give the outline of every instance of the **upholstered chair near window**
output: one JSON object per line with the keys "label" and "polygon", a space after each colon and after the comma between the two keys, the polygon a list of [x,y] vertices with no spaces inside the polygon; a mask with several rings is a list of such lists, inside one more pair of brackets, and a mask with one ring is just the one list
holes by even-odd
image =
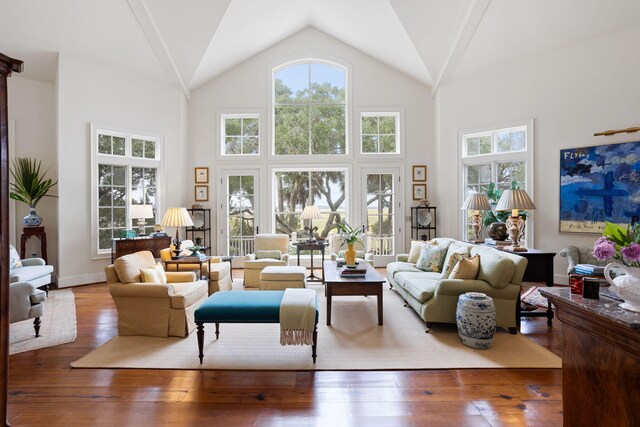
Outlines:
{"label": "upholstered chair near window", "polygon": [[568,262],[567,275],[575,273],[575,268],[577,264],[591,264],[599,266],[606,266],[609,261],[600,261],[592,255],[593,247],[578,247],[570,245],[560,251],[559,255],[566,258]]}
{"label": "upholstered chair near window", "polygon": [[195,310],[208,296],[208,284],[206,280],[197,280],[194,271],[164,272],[162,266],[157,264],[151,251],[143,251],[117,258],[111,266],[105,268],[106,281],[118,312],[118,335],[138,335],[162,337],[172,336],[185,337],[195,328],[194,315]]}
{"label": "upholstered chair near window", "polygon": [[53,266],[49,265],[41,258],[29,258],[21,259],[18,253],[14,247],[10,244],[10,282],[29,282],[36,288],[43,288],[48,294],[49,286],[53,280]]}
{"label": "upholstered chair near window", "polygon": [[10,316],[10,323],[13,323],[29,319],[34,319],[35,336],[38,337],[41,323],[40,318],[43,314],[43,306],[46,296],[44,291],[36,288],[34,284],[27,282],[14,282],[10,284],[9,312]]}
{"label": "upholstered chair near window", "polygon": [[244,287],[260,287],[260,273],[262,269],[268,266],[284,266],[288,265],[289,257],[288,251],[289,247],[289,236],[285,234],[259,234],[255,236],[254,253],[245,256],[244,273]]}
{"label": "upholstered chair near window", "polygon": [[[329,234],[327,238],[329,242],[331,254],[331,260],[335,261],[340,260],[344,261],[344,252],[346,249],[346,245],[343,245],[339,234]],[[366,247],[363,243],[357,242],[353,245],[356,252],[356,261],[358,262],[363,261],[368,263],[372,266],[375,266],[373,253],[367,251]],[[366,236],[364,236],[365,240]]]}
{"label": "upholstered chair near window", "polygon": [[[208,291],[209,295],[221,290],[224,291],[230,291],[232,287],[231,265],[227,262],[222,262],[221,257],[212,257],[210,261],[210,271],[208,262],[203,262],[200,273],[202,277],[207,278],[209,282]],[[169,271],[195,271],[199,268],[199,264],[180,264],[180,267],[176,264],[170,264],[165,268]],[[172,248],[167,248],[160,251],[161,261],[170,260],[172,255]]]}

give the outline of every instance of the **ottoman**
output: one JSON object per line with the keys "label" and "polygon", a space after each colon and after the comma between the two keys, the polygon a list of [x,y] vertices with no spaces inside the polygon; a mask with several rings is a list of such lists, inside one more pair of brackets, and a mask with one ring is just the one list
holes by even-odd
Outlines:
{"label": "ottoman", "polygon": [[[200,363],[202,364],[204,355],[204,323],[214,323],[216,339],[219,339],[219,323],[280,323],[280,307],[285,291],[230,291],[215,293],[208,298],[195,310],[194,317],[197,328],[197,337]],[[317,325],[319,313],[316,305],[315,326],[313,336],[312,355],[313,363],[316,363],[317,331]]]}
{"label": "ottoman", "polygon": [[267,266],[260,272],[260,290],[283,290],[287,288],[305,288],[306,286],[305,280],[306,274],[306,268],[301,266]]}

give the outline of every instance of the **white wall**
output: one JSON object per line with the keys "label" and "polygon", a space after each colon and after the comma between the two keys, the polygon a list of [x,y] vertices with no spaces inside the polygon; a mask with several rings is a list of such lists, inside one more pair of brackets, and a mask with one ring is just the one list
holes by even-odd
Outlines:
{"label": "white wall", "polygon": [[[461,170],[459,170],[457,133],[462,130],[534,118],[534,193],[532,197],[538,209],[535,213],[535,244],[537,248],[556,252],[570,244],[587,247],[592,245],[598,236],[559,233],[559,149],[640,140],[640,134],[620,134],[610,137],[594,137],[593,132],[637,126],[640,113],[640,57],[637,53],[640,27],[539,56],[522,58],[498,64],[471,77],[455,80],[441,87],[436,98],[437,136],[437,159],[439,166],[435,181],[437,185],[436,203],[441,209],[440,220],[441,234],[460,238]],[[556,255],[555,263],[556,283],[566,283],[566,260]]]}
{"label": "white wall", "polygon": [[[408,206],[417,204],[411,200],[411,165],[419,164],[433,165],[433,111],[430,89],[412,78],[337,40],[313,28],[307,28],[260,53],[193,91],[189,111],[189,145],[192,156],[190,166],[208,166],[214,178],[219,177],[221,168],[232,166],[243,167],[247,165],[246,161],[221,158],[219,154],[220,140],[217,114],[221,112],[232,112],[242,109],[259,110],[262,114],[261,136],[264,142],[270,137],[269,114],[269,92],[272,67],[289,60],[312,57],[332,60],[349,67],[351,99],[350,132],[349,137],[356,148],[359,141],[358,109],[377,107],[401,107],[404,112],[404,134],[405,150],[402,162],[406,177],[404,184],[405,215],[409,215]],[[287,165],[288,159],[275,159],[263,154],[260,160],[262,171],[261,187],[262,201],[261,216],[262,230],[267,231],[271,210],[267,197],[269,193],[266,164]],[[383,160],[365,160],[355,155],[348,159],[334,161],[353,165],[352,186],[360,180],[358,173],[360,167],[374,162],[383,166],[389,164]],[[221,202],[215,178],[210,183],[210,200]],[[351,203],[351,213],[360,221],[359,205],[357,201]],[[428,191],[434,180],[428,168]],[[404,233],[408,242],[409,229]],[[261,149],[268,149],[265,143]]]}
{"label": "white wall", "polygon": [[[43,170],[48,169],[47,177],[55,180],[58,175],[56,139],[55,92],[54,85],[24,78],[15,72],[8,80],[8,89],[9,119],[14,121],[14,150],[9,156],[13,159],[19,157],[31,157],[41,161]],[[58,255],[57,251],[58,241],[57,214],[58,199],[49,197],[45,197],[37,204],[36,211],[43,219],[43,224],[47,237],[47,262],[57,268]],[[20,251],[20,240],[23,224],[22,219],[29,211],[28,206],[20,202],[14,202],[15,207],[9,214],[15,217],[15,232],[16,240],[11,243]],[[29,257],[34,253],[42,256],[39,239],[31,238],[27,242],[25,256]],[[57,195],[58,191],[57,185],[51,190],[50,194]],[[29,63],[25,63],[25,67],[29,67]]]}
{"label": "white wall", "polygon": [[91,253],[91,181],[90,124],[94,123],[121,128],[162,134],[164,138],[165,175],[162,180],[165,184],[165,195],[164,206],[180,205],[191,199],[183,194],[192,173],[185,174],[186,152],[184,148],[185,100],[180,91],[166,84],[93,63],[62,53],[59,59],[57,97],[58,118],[59,222],[59,281],[61,286],[98,282],[104,280],[104,269],[110,258],[93,259]]}

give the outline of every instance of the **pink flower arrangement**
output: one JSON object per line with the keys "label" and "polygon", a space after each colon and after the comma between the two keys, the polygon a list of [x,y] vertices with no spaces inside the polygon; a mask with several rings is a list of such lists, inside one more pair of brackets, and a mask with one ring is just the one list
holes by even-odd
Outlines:
{"label": "pink flower arrangement", "polygon": [[608,222],[607,221],[602,236],[595,242],[592,253],[598,260],[602,261],[610,259],[615,259],[627,266],[634,267],[640,267],[640,225],[628,226],[625,228],[619,225]]}

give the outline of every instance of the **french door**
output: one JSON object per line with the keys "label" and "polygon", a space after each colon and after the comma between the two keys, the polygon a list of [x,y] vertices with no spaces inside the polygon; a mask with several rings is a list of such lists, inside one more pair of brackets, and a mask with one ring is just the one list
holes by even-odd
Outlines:
{"label": "french door", "polygon": [[382,266],[394,261],[397,250],[400,246],[401,230],[402,199],[402,194],[400,190],[400,168],[364,168],[362,175],[362,205],[364,209],[362,215],[367,231],[364,239],[367,251],[374,254],[376,266]]}
{"label": "french door", "polygon": [[222,188],[219,194],[224,195],[224,199],[220,201],[220,213],[219,218],[220,238],[218,242],[220,253],[225,253],[234,256],[242,256],[254,252],[254,237],[258,232],[259,228],[257,212],[259,212],[259,170],[223,170],[220,182]]}

